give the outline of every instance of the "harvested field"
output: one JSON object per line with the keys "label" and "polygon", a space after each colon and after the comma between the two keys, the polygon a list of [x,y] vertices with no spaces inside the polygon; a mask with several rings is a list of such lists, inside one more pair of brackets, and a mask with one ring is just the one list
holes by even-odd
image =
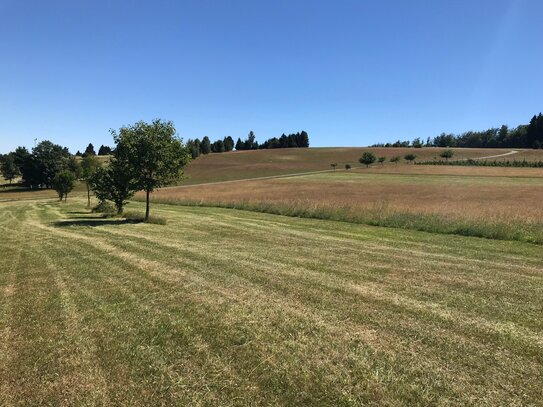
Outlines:
{"label": "harvested field", "polygon": [[[82,211],[85,202],[7,202],[0,205],[1,251],[11,254],[0,263],[0,405],[473,405],[538,405],[543,397],[543,251],[536,245],[365,226],[347,223],[286,217],[235,210],[155,205],[152,212],[169,220],[167,226],[127,223],[120,219],[102,219]],[[130,209],[142,211],[142,205],[135,203]]]}

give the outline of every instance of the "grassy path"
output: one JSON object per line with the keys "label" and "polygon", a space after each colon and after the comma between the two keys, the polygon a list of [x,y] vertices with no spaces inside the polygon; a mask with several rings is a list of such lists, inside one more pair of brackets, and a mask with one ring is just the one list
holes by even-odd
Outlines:
{"label": "grassy path", "polygon": [[13,202],[0,206],[1,251],[5,260],[0,265],[0,405],[380,405],[537,405],[543,396],[543,252],[535,245],[368,227],[346,223],[293,218],[234,210],[154,205],[155,213],[168,218],[167,226],[125,223],[121,220],[96,218],[82,211],[83,201],[67,205],[50,202]]}

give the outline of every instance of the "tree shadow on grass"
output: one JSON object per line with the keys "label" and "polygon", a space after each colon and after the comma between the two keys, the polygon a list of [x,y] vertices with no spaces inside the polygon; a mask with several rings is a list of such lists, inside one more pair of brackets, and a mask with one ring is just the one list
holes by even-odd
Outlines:
{"label": "tree shadow on grass", "polygon": [[61,227],[82,226],[95,227],[113,225],[134,224],[142,222],[138,220],[126,219],[114,219],[92,218],[88,218],[86,219],[81,219],[58,221],[51,223],[55,227]]}

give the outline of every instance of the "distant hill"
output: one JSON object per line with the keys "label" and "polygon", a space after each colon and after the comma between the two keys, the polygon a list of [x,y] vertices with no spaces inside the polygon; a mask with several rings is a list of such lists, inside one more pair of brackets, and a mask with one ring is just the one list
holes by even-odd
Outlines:
{"label": "distant hill", "polygon": [[[296,148],[261,150],[241,151],[203,155],[192,161],[185,170],[186,179],[181,184],[193,184],[252,178],[326,170],[331,170],[331,163],[336,163],[338,170],[344,168],[345,164],[359,166],[358,160],[365,151],[373,151],[377,157],[382,156],[386,157],[386,165],[408,165],[402,161],[398,164],[389,163],[390,158],[394,156],[402,157],[409,153],[417,154],[417,161],[439,158],[439,154],[444,148],[404,148],[360,147],[339,147],[337,148]],[[457,148],[454,155],[455,159],[462,159],[504,154],[512,149],[473,149]],[[517,159],[543,159],[543,150],[523,150],[513,156]]]}

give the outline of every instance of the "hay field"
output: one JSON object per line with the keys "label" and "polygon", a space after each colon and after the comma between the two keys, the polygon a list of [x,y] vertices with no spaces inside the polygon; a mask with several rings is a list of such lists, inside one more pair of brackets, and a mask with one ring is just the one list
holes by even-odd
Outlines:
{"label": "hay field", "polygon": [[287,215],[322,218],[385,226],[403,227],[440,233],[448,233],[543,243],[543,169],[447,167],[395,165],[381,168],[360,169],[273,179],[245,181],[162,189],[152,194],[152,200],[156,202],[240,208]]}
{"label": "hay field", "polygon": [[[84,199],[64,203],[16,201],[0,205],[1,250],[3,254],[0,270],[0,405],[380,405],[538,405],[543,397],[543,252],[539,245],[443,235],[224,209],[155,205],[152,212],[169,220],[166,226],[127,223],[120,219],[100,219],[83,211]],[[143,211],[141,204],[130,203],[129,209]]]}

